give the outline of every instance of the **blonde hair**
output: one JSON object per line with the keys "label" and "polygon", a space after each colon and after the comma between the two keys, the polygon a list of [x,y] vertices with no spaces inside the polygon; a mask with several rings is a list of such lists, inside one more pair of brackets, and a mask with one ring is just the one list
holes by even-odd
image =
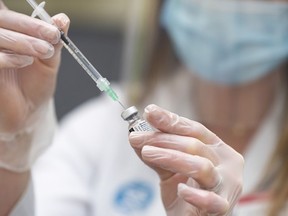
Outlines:
{"label": "blonde hair", "polygon": [[[135,1],[138,5],[133,16],[128,24],[130,25],[127,39],[128,51],[126,54],[126,63],[124,66],[124,74],[125,86],[128,86],[127,93],[130,103],[142,106],[141,101],[145,100],[145,97],[151,93],[158,83],[160,78],[163,78],[163,73],[166,76],[174,70],[178,63],[178,61],[173,50],[169,39],[166,33],[159,25],[159,11],[163,0],[139,0]],[[286,115],[283,132],[280,134],[280,138],[275,151],[267,168],[266,174],[263,178],[263,182],[268,182],[265,180],[269,179],[269,189],[271,189],[272,201],[268,210],[267,215],[272,216],[278,215],[284,207],[288,197],[288,112],[286,112],[287,102],[284,111]],[[271,170],[273,170],[273,175],[271,178]],[[287,78],[287,83],[284,83],[288,85],[288,75]],[[125,85],[127,81],[130,85]],[[131,21],[132,19],[132,28],[131,25]],[[286,95],[288,98],[288,93]]]}
{"label": "blonde hair", "polygon": [[124,63],[122,80],[124,88],[126,88],[126,95],[128,95],[129,102],[132,104],[140,105],[144,98],[150,94],[157,85],[158,81],[165,75],[165,76],[169,75],[169,71],[174,71],[173,65],[175,66],[176,59],[168,38],[165,31],[160,28],[159,19],[159,12],[162,2],[161,0],[144,0],[140,1],[134,1],[134,5],[131,6],[134,11],[130,16],[127,23],[126,48]]}
{"label": "blonde hair", "polygon": [[287,145],[288,141],[288,130],[286,127],[286,132],[282,135],[281,139],[277,146],[277,148],[273,157],[271,161],[272,163],[273,164],[281,162],[281,165],[278,170],[275,174],[275,179],[273,180],[272,195],[271,200],[273,200],[273,202],[270,207],[269,212],[269,216],[274,216],[280,213],[281,209],[283,209],[285,206],[287,202],[288,194],[288,168],[287,170],[288,165],[288,161],[287,157],[288,151]]}
{"label": "blonde hair", "polygon": [[[286,86],[285,91],[285,105],[283,111],[284,116],[282,124],[283,129],[280,133],[280,137],[275,150],[270,160],[269,166],[267,167],[265,175],[263,179],[263,182],[268,179],[272,180],[271,181],[270,185],[271,191],[271,200],[274,200],[270,205],[268,215],[273,216],[278,215],[287,203],[288,197],[288,156],[287,158],[288,152],[288,114],[287,110],[288,104],[288,89]],[[288,76],[284,73],[285,79],[285,85],[288,85]]]}

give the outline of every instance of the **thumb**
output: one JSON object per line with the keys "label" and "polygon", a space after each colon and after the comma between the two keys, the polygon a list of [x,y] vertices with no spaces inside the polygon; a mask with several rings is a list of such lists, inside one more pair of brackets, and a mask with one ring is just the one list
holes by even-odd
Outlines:
{"label": "thumb", "polygon": [[[70,20],[68,16],[66,14],[62,13],[55,15],[52,19],[56,26],[66,34],[64,35],[67,35],[70,24]],[[61,45],[60,47],[62,47]]]}
{"label": "thumb", "polygon": [[0,9],[7,9],[7,8],[3,2],[1,1],[3,0],[0,0]]}
{"label": "thumb", "polygon": [[[52,19],[55,25],[62,31],[67,35],[70,24],[70,20],[68,16],[65,14],[63,12],[52,17]],[[55,52],[52,58],[45,60],[46,64],[51,65],[53,65],[59,61],[61,53],[61,50],[63,46],[61,42],[61,41],[56,45],[55,46]]]}

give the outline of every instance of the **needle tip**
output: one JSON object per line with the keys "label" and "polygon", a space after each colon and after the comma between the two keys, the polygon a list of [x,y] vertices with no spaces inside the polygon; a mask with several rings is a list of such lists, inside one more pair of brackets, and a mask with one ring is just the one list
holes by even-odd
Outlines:
{"label": "needle tip", "polygon": [[125,111],[126,107],[118,100],[118,102]]}

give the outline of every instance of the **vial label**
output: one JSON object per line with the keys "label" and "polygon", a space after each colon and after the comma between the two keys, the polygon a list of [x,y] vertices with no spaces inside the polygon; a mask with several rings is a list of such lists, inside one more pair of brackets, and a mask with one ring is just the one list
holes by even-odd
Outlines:
{"label": "vial label", "polygon": [[129,128],[129,132],[138,131],[151,131],[153,130],[149,124],[144,120],[143,120],[141,121],[140,121],[135,124],[131,127]]}

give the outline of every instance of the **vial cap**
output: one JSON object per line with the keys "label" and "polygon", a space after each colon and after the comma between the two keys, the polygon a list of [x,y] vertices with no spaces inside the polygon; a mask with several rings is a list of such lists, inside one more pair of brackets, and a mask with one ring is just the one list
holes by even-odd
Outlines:
{"label": "vial cap", "polygon": [[138,111],[136,107],[134,106],[132,106],[122,112],[121,115],[121,116],[125,121],[131,117],[132,116],[139,113],[138,112]]}

